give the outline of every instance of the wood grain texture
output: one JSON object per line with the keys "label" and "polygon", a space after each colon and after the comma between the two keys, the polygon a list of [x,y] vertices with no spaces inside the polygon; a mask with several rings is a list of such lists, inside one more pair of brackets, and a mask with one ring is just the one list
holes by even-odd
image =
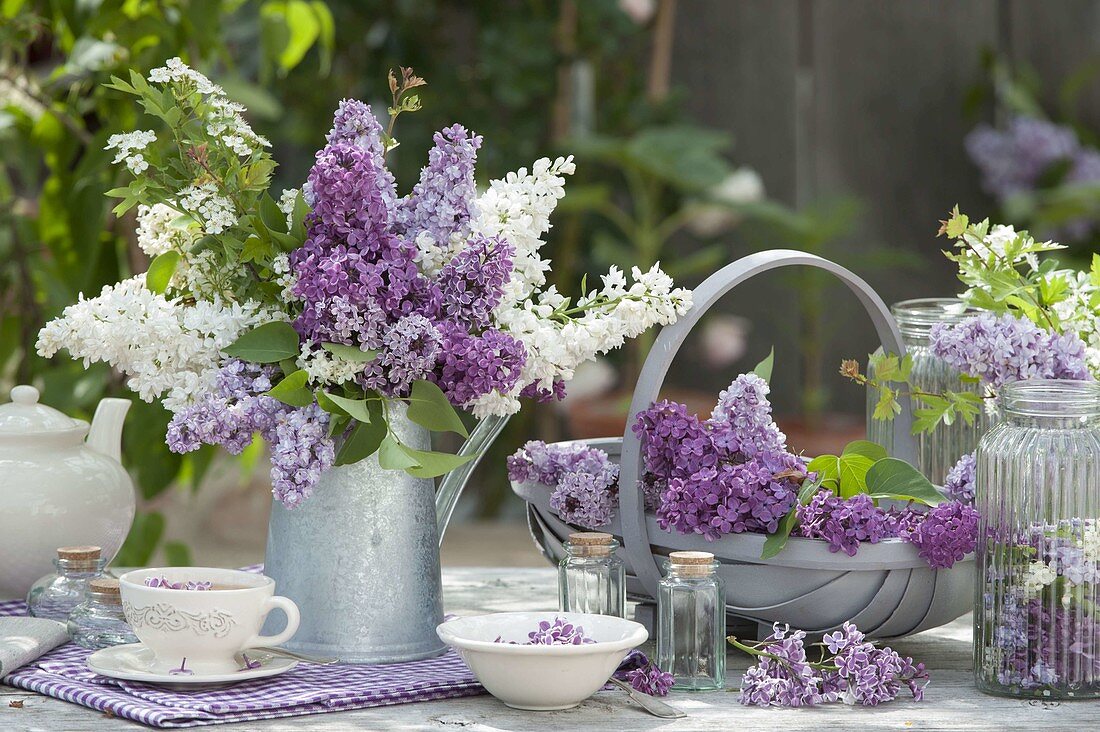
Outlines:
{"label": "wood grain texture", "polygon": [[[233,725],[224,729],[242,732],[305,730],[464,730],[468,732],[530,732],[622,729],[670,732],[742,729],[781,732],[800,730],[1086,730],[1100,727],[1100,703],[1036,703],[985,696],[974,690],[970,668],[970,619],[964,618],[944,627],[895,643],[896,650],[926,663],[933,679],[922,704],[904,700],[873,709],[834,705],[813,709],[789,710],[745,708],[737,703],[736,689],[741,672],[747,667],[748,657],[734,651],[728,656],[730,691],[701,694],[673,693],[667,701],[689,713],[686,719],[667,721],[648,716],[618,691],[602,691],[576,709],[562,712],[531,713],[512,710],[488,696],[413,704]],[[551,569],[462,568],[444,571],[445,604],[449,613],[468,614],[513,610],[554,609],[556,601],[555,572]],[[83,732],[143,728],[139,725],[112,718],[82,707],[0,686],[0,730],[9,731]],[[10,701],[22,701],[22,708],[9,707]]]}

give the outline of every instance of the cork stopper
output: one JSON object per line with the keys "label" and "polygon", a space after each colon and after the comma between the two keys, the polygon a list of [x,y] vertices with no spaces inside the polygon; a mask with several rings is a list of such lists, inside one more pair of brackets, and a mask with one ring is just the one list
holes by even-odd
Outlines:
{"label": "cork stopper", "polygon": [[100,595],[99,600],[108,604],[121,604],[120,589],[120,585],[118,580],[114,578],[101,577],[91,581],[88,586],[90,592]]}
{"label": "cork stopper", "polygon": [[708,552],[694,551],[677,551],[669,553],[669,561],[679,574],[683,576],[706,576],[711,574],[714,555]]}
{"label": "cork stopper", "polygon": [[610,534],[599,532],[577,532],[569,535],[568,542],[570,552],[577,556],[606,556],[610,555],[616,544],[614,537]]}
{"label": "cork stopper", "polygon": [[100,559],[101,555],[101,547],[88,545],[86,546],[79,546],[61,547],[57,549],[57,555],[59,559],[68,560],[78,560],[87,561]]}

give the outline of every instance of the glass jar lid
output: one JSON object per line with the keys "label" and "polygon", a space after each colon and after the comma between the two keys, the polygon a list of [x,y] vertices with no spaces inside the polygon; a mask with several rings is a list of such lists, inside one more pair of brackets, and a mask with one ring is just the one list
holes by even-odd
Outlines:
{"label": "glass jar lid", "polygon": [[971,316],[978,314],[980,310],[968,305],[959,298],[921,298],[897,302],[890,308],[904,338],[927,338],[932,327],[940,323],[955,324]]}
{"label": "glass jar lid", "polygon": [[0,438],[50,435],[54,436],[71,435],[75,438],[83,437],[89,429],[88,422],[72,418],[53,408],[39,403],[39,391],[31,385],[18,385],[10,391],[11,402],[0,405]]}
{"label": "glass jar lid", "polygon": [[1001,407],[1007,415],[1025,417],[1042,417],[1079,420],[1100,416],[1100,383],[1093,381],[1047,379],[1031,379],[1004,384],[999,399]]}

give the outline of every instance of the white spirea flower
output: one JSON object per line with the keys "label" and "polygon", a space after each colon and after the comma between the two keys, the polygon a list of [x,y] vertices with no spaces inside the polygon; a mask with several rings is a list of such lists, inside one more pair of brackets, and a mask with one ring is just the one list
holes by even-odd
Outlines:
{"label": "white spirea flower", "polygon": [[235,341],[240,333],[261,323],[284,317],[255,303],[228,303],[218,299],[186,305],[148,290],[143,274],[104,288],[97,297],[87,299],[83,296],[40,331],[37,346],[38,355],[49,358],[63,348],[86,365],[95,362],[105,362],[126,375],[128,386],[148,402],[162,396],[166,408],[177,411],[213,389],[223,348]]}
{"label": "white spirea flower", "polygon": [[322,349],[310,351],[307,346],[301,353],[296,362],[297,366],[305,371],[312,383],[322,385],[339,385],[351,381],[363,371],[363,364],[349,361],[338,357]]}
{"label": "white spirea flower", "polygon": [[300,300],[300,298],[292,292],[297,279],[290,265],[289,259],[289,255],[285,253],[280,253],[274,257],[271,267],[273,272],[276,276],[274,282],[282,288],[281,297],[288,302]]}
{"label": "white spirea flower", "polygon": [[231,202],[219,194],[217,186],[212,182],[206,182],[197,186],[193,185],[179,191],[179,204],[184,210],[198,215],[206,232],[213,235],[220,234],[237,223],[238,216]]}
{"label": "white spirea flower", "polygon": [[202,236],[196,227],[176,210],[167,205],[158,203],[151,206],[143,205],[138,206],[136,235],[139,248],[150,257],[155,257],[173,249],[183,254]]}
{"label": "white spirea flower", "polygon": [[277,203],[279,209],[286,217],[286,222],[288,231],[292,227],[293,221],[293,212],[296,201],[299,194],[299,189],[284,189]]}
{"label": "white spirea flower", "polygon": [[117,150],[116,155],[112,162],[116,164],[124,162],[129,170],[136,176],[148,168],[148,163],[140,152],[146,148],[157,139],[153,131],[138,130],[134,132],[110,135],[105,150]]}

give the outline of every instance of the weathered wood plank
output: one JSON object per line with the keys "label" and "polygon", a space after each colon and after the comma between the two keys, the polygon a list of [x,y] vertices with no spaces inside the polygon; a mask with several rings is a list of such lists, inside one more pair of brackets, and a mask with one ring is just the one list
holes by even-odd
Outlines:
{"label": "weathered wood plank", "polygon": [[[1032,703],[981,695],[974,689],[970,669],[970,632],[969,617],[894,644],[898,650],[926,663],[933,679],[924,704],[902,701],[872,709],[831,705],[819,709],[785,710],[745,708],[737,704],[735,689],[748,660],[742,653],[730,653],[730,691],[704,694],[673,694],[668,701],[689,713],[686,719],[671,721],[648,717],[618,692],[601,692],[576,709],[563,712],[530,713],[513,710],[486,696],[232,725],[239,732],[360,729],[376,731],[465,729],[477,732],[615,729],[706,730],[767,729],[782,732],[798,730],[904,729],[921,730],[1082,730],[1100,727],[1100,703]],[[444,570],[445,603],[448,611],[463,614],[520,609],[552,609],[556,603],[555,577],[552,569],[462,569]],[[82,707],[0,686],[0,730],[49,731],[133,730],[141,726],[105,716]],[[23,701],[22,708],[9,708],[9,701]]]}

